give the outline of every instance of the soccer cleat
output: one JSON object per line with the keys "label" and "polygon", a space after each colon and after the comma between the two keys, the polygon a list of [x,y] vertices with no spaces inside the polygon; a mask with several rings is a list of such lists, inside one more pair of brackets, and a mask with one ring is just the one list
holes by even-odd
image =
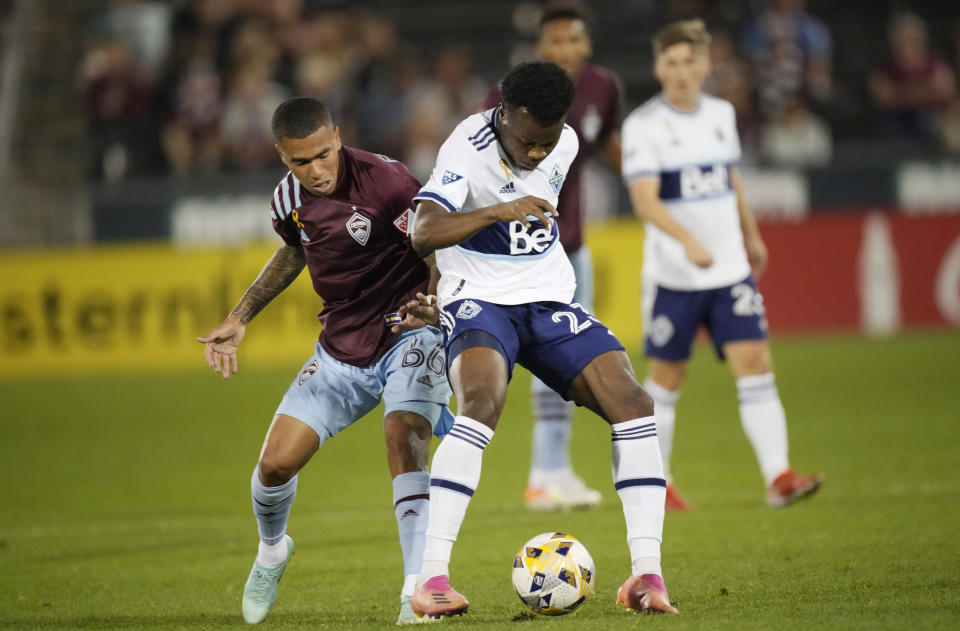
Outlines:
{"label": "soccer cleat", "polygon": [[676,490],[672,482],[668,482],[666,487],[665,508],[668,511],[687,511],[692,510],[693,506]]}
{"label": "soccer cleat", "polygon": [[285,535],[287,546],[287,557],[280,566],[273,568],[269,568],[260,564],[255,560],[244,589],[242,600],[242,611],[244,620],[250,624],[258,624],[266,618],[277,598],[278,584],[290,559],[294,552],[293,539]]}
{"label": "soccer cleat", "polygon": [[416,589],[410,603],[413,613],[419,618],[440,618],[444,616],[462,615],[468,611],[469,603],[464,596],[452,588],[446,575],[432,577]]}
{"label": "soccer cleat", "polygon": [[643,574],[642,576],[630,576],[618,590],[617,597],[617,604],[632,613],[647,613],[658,614],[679,612],[670,603],[666,588],[661,577],[655,574]]}
{"label": "soccer cleat", "polygon": [[400,626],[414,624],[419,624],[437,622],[438,619],[427,617],[418,617],[413,611],[411,605],[411,596],[401,595],[401,606],[399,615],[395,625]]}
{"label": "soccer cleat", "polygon": [[595,507],[602,499],[600,492],[590,488],[570,469],[565,469],[557,473],[550,474],[544,477],[544,483],[539,486],[528,485],[525,494],[525,504],[528,509],[542,511],[581,509]]}
{"label": "soccer cleat", "polygon": [[814,494],[820,487],[824,480],[823,475],[803,476],[797,474],[791,469],[787,469],[776,478],[766,491],[766,503],[772,507],[781,507],[789,505],[802,498]]}

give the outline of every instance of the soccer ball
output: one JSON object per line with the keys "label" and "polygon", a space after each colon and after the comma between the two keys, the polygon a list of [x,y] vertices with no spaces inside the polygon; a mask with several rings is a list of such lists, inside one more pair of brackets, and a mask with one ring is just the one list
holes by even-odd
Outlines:
{"label": "soccer ball", "polygon": [[562,532],[549,532],[535,536],[523,545],[514,559],[512,574],[513,586],[521,601],[535,613],[546,615],[564,615],[577,609],[594,590],[595,568],[592,558],[584,545],[576,538]]}

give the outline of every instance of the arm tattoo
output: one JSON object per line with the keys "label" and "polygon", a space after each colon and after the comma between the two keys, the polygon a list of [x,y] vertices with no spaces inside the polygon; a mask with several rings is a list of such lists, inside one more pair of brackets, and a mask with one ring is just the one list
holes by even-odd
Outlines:
{"label": "arm tattoo", "polygon": [[302,247],[284,245],[276,252],[264,267],[257,278],[244,294],[230,314],[239,317],[243,324],[248,324],[271,300],[282,292],[299,274],[305,265],[305,257]]}

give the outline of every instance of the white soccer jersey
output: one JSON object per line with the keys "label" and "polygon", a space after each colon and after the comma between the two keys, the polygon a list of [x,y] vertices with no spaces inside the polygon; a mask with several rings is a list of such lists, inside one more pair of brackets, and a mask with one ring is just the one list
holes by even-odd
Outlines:
{"label": "white soccer jersey", "polygon": [[[518,221],[496,223],[477,232],[461,243],[436,251],[436,261],[441,277],[437,292],[441,303],[468,297],[506,305],[543,301],[571,302],[576,285],[573,269],[560,243],[557,222],[548,230],[535,219],[528,230]],[[523,170],[511,165],[495,136],[498,111],[496,107],[483,113],[472,115],[460,123],[441,147],[433,173],[414,200],[432,200],[451,212],[475,210],[529,195],[540,197],[556,207],[559,192],[571,163],[579,150],[575,132],[566,125],[554,150],[533,170]]]}
{"label": "white soccer jersey", "polygon": [[672,217],[708,249],[715,260],[709,268],[701,268],[688,261],[681,243],[650,223],[646,222],[643,273],[645,280],[675,290],[694,290],[714,288],[737,283],[749,275],[750,269],[743,242],[735,192],[732,187],[730,171],[739,159],[741,154],[733,106],[728,101],[702,94],[697,108],[690,111],[677,110],[659,94],[632,112],[625,120],[622,133],[623,158],[622,169],[626,182],[644,178],[658,178],[660,182],[659,197]]}

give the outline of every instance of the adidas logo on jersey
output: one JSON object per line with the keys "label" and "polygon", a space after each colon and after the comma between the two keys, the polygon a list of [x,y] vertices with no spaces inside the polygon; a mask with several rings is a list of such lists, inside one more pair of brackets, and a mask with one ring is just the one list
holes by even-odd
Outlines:
{"label": "adidas logo on jersey", "polygon": [[509,181],[509,182],[497,191],[501,194],[510,194],[516,192],[516,188],[513,181]]}
{"label": "adidas logo on jersey", "polygon": [[429,375],[424,375],[416,380],[417,382],[432,389],[433,385],[432,381]]}

